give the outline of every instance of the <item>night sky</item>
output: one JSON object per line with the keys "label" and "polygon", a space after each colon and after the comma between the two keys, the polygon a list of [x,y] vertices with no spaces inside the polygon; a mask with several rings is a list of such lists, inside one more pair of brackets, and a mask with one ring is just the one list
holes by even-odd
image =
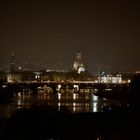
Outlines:
{"label": "night sky", "polygon": [[78,50],[82,50],[83,61],[89,71],[93,73],[103,69],[109,69],[113,72],[120,71],[128,71],[140,69],[140,3],[134,0],[97,0],[87,1],[89,0],[81,1],[67,0],[63,1],[59,0],[55,1],[53,0],[43,1],[39,0],[37,1],[33,0],[29,2],[29,0],[25,1],[10,1],[0,2],[0,65],[1,67],[6,64],[9,60],[11,52],[13,51],[15,55],[16,61],[19,64],[29,63],[35,65],[45,65],[45,67],[49,69],[54,68],[58,69],[62,67],[66,69],[70,68],[73,63]]}

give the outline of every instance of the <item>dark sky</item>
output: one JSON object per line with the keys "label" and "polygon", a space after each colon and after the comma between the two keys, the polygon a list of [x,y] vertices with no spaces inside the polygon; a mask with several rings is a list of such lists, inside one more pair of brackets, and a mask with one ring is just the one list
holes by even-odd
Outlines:
{"label": "dark sky", "polygon": [[83,60],[86,65],[88,70],[93,73],[98,70],[109,68],[113,71],[128,71],[138,69],[140,69],[140,3],[134,0],[95,0],[90,1],[86,0],[85,1],[67,0],[63,1],[59,0],[55,1],[53,0],[43,1],[39,0],[37,1],[33,0],[29,2],[29,0],[25,1],[10,1],[10,0],[3,3],[0,2],[0,66],[8,62],[11,51],[14,51],[17,63],[21,63],[44,64],[49,68],[57,68],[62,65],[68,68],[73,64],[77,50],[81,49],[83,56]]}

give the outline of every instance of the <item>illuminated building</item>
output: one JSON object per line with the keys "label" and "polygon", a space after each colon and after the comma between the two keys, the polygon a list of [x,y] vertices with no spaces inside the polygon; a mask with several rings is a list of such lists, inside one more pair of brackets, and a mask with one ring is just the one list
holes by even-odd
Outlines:
{"label": "illuminated building", "polygon": [[10,73],[8,74],[7,75],[7,81],[8,83],[21,82],[22,81],[22,77],[23,77],[21,73]]}
{"label": "illuminated building", "polygon": [[101,83],[119,83],[117,84],[122,83],[122,76],[119,74],[115,75],[116,76],[112,75],[107,75],[99,76],[98,78],[98,82]]}
{"label": "illuminated building", "polygon": [[82,61],[82,53],[79,51],[78,50],[76,57],[76,59],[73,65],[73,69],[79,73],[80,75],[81,72],[85,72],[85,68]]}
{"label": "illuminated building", "polygon": [[35,75],[35,79],[38,80],[36,81],[41,80],[42,76],[41,77],[42,72],[34,72]]}

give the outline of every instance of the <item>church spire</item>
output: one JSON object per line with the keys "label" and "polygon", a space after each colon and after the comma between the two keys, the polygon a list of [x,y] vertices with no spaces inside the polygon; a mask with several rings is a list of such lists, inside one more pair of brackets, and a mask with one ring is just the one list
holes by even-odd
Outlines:
{"label": "church spire", "polygon": [[13,52],[13,50],[11,54],[10,65],[10,71],[13,72],[14,70],[15,61],[15,57]]}

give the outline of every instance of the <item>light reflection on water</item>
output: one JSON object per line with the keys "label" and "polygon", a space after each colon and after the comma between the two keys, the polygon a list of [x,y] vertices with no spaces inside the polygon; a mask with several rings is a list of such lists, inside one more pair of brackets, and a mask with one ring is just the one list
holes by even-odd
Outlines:
{"label": "light reflection on water", "polygon": [[[53,94],[55,93],[48,92],[38,91],[38,93],[33,93],[29,91],[25,92],[21,92],[15,93],[11,103],[10,103],[7,105],[2,107],[1,105],[0,108],[0,112],[3,111],[5,111],[3,116],[9,118],[11,115],[12,117],[13,112],[19,109],[25,108],[26,110],[34,105],[39,105],[40,107],[43,105],[49,106],[53,106],[58,108],[58,111],[63,111],[64,108],[68,110],[67,111],[75,113],[82,112],[102,112],[103,107],[104,107],[112,103],[113,102],[104,98],[100,98],[92,93],[81,93],[73,92],[73,94],[70,90],[70,92],[64,92],[60,93],[60,92]],[[4,107],[4,109],[2,108]]]}
{"label": "light reflection on water", "polygon": [[101,99],[93,94],[94,93],[70,93],[72,92],[61,93],[59,92],[55,94],[53,93],[47,93],[39,92],[36,94],[34,94],[29,92],[27,93],[20,93],[20,94],[15,93],[14,100],[14,102],[13,103],[16,109],[23,108],[28,108],[35,104],[38,105],[45,105],[43,104],[50,106],[57,106],[59,112],[64,106],[70,112],[101,112],[101,106],[103,106],[107,104],[108,102],[108,100]]}

